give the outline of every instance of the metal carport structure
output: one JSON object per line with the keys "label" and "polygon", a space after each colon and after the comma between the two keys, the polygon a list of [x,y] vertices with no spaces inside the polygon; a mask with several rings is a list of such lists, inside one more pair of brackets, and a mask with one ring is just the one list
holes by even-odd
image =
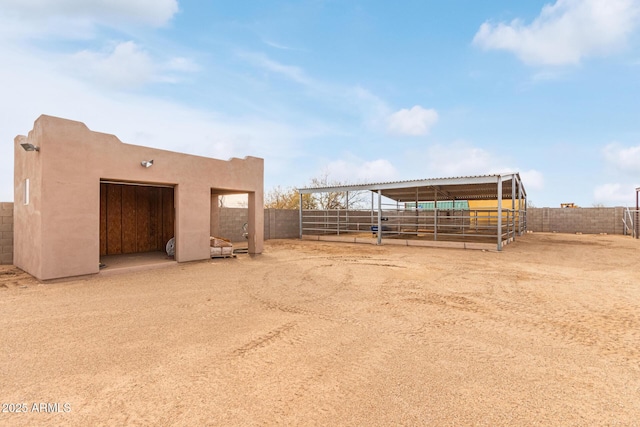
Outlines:
{"label": "metal carport structure", "polygon": [[[479,242],[486,244],[488,237],[492,235],[498,250],[526,231],[527,195],[519,173],[501,174],[416,180],[367,184],[347,185],[298,189],[300,201],[300,238],[311,238],[319,240],[333,240],[374,243],[379,244],[385,243],[430,246],[426,241],[438,242],[437,246],[480,247]],[[346,193],[347,206],[337,210],[303,209],[303,194]],[[349,194],[371,192],[371,207],[367,218],[361,209],[355,209],[349,206]],[[395,202],[395,209],[384,206],[383,198]],[[367,233],[375,234],[376,240],[372,242]],[[374,195],[377,195],[377,205],[374,209]],[[476,206],[475,210],[468,206]]]}

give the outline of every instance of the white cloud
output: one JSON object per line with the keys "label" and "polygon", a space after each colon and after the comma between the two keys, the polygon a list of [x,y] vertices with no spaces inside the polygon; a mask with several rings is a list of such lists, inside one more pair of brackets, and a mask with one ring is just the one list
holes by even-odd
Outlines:
{"label": "white cloud", "polygon": [[126,87],[135,86],[149,82],[153,77],[155,66],[149,54],[143,50],[135,43],[131,41],[116,44],[111,52],[82,51],[72,56],[72,63],[74,67],[87,77],[96,82],[103,83],[113,87]]}
{"label": "white cloud", "polygon": [[603,184],[594,188],[593,195],[595,203],[602,203],[606,205],[615,205],[630,206],[635,205],[635,188],[640,185],[638,181],[634,184],[631,180],[636,180],[640,174],[640,145],[627,147],[623,146],[618,143],[610,143],[605,146],[602,151],[605,164],[618,182]]}
{"label": "white cloud", "polygon": [[585,57],[599,55],[606,55],[623,47],[632,33],[638,25],[638,17],[640,13],[640,3],[635,0],[558,0],[554,5],[545,5],[540,14],[529,26],[517,19],[508,24],[502,23],[495,25],[488,22],[483,23],[473,39],[474,44],[486,50],[493,49],[504,50],[512,52],[526,63],[536,65],[554,65],[577,64]]}
{"label": "white cloud", "polygon": [[603,152],[605,161],[611,166],[616,169],[625,172],[640,173],[640,146],[624,147],[617,143],[610,143],[604,147]]}
{"label": "white cloud", "polygon": [[605,205],[632,206],[635,204],[635,186],[631,185],[625,185],[618,183],[609,183],[607,184],[599,185],[594,190],[593,195],[595,203],[601,203]]}
{"label": "white cloud", "polygon": [[541,191],[544,187],[544,175],[536,169],[522,170],[517,167],[509,166],[509,162],[502,157],[482,148],[476,147],[464,141],[457,141],[446,145],[438,144],[431,145],[428,149],[421,153],[412,152],[408,153],[413,163],[418,162],[424,167],[422,174],[431,177],[452,177],[497,174],[505,174],[519,172],[526,191]]}
{"label": "white cloud", "polygon": [[[426,155],[426,170],[429,171],[429,176],[440,177],[449,177],[485,174],[491,173],[496,168],[495,164],[497,159],[490,153],[482,148],[474,147],[463,142],[455,142],[446,146],[438,144],[430,146],[427,150]],[[499,170],[500,174],[506,170]]]}
{"label": "white cloud", "polygon": [[152,82],[175,83],[180,81],[178,74],[195,72],[199,70],[199,66],[190,59],[182,57],[170,58],[163,63],[152,58],[150,54],[133,41],[127,41],[111,45],[106,49],[100,52],[85,50],[79,52],[71,56],[67,68],[71,72],[79,75],[97,85],[112,88],[128,88],[142,85]]}
{"label": "white cloud", "polygon": [[179,9],[177,0],[4,0],[2,6],[6,10],[14,12],[25,21],[58,18],[73,20],[86,20],[96,23],[117,25],[122,20],[132,23],[138,23],[155,26],[161,26],[165,24],[177,13]]}
{"label": "white cloud", "polygon": [[529,170],[520,172],[520,176],[526,190],[539,191],[544,188],[544,177],[542,173],[534,169]]}
{"label": "white cloud", "polygon": [[335,160],[329,163],[326,168],[326,172],[331,180],[350,184],[355,183],[361,183],[384,182],[396,179],[397,175],[396,169],[387,159],[378,159],[370,161],[366,161],[361,159],[351,158]]}
{"label": "white cloud", "polygon": [[13,138],[19,134],[25,134],[32,129],[33,121],[42,113],[84,122],[90,129],[101,132],[113,133],[124,142],[134,144],[204,156],[225,159],[250,155],[265,158],[265,176],[281,175],[287,177],[296,173],[293,166],[301,151],[300,144],[308,138],[314,138],[326,131],[305,120],[299,120],[293,125],[279,121],[257,118],[247,114],[238,114],[232,117],[207,110],[193,108],[151,97],[121,93],[114,95],[113,91],[100,89],[97,85],[87,85],[60,69],[51,67],[51,55],[44,55],[25,53],[19,49],[14,50],[0,43],[0,57],[12,57],[12,67],[0,67],[0,81],[11,82],[3,87],[3,113],[0,117],[0,158],[0,201],[11,201],[13,197]]}
{"label": "white cloud", "polygon": [[409,109],[402,109],[392,114],[388,118],[388,130],[392,133],[403,135],[411,135],[416,136],[429,134],[430,129],[437,123],[439,116],[435,109],[426,109],[418,105]]}

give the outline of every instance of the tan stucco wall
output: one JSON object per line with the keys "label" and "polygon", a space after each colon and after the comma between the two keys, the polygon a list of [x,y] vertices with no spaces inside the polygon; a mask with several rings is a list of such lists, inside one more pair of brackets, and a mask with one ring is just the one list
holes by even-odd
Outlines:
{"label": "tan stucco wall", "polygon": [[[105,180],[170,185],[175,186],[176,232],[176,260],[180,262],[209,258],[209,237],[212,227],[211,194],[248,193],[251,211],[249,249],[250,253],[262,253],[264,217],[254,212],[262,213],[263,197],[263,159],[252,157],[225,161],[122,143],[116,136],[91,131],[83,123],[44,115],[37,119],[32,130],[27,137],[17,136],[14,142],[15,165],[14,226],[14,264],[42,280],[95,273],[99,272],[99,215],[100,181]],[[25,152],[19,144],[27,141],[39,147],[40,152]],[[24,205],[24,181],[30,179],[30,203]],[[141,161],[154,159],[154,165],[149,168],[141,166]]]}

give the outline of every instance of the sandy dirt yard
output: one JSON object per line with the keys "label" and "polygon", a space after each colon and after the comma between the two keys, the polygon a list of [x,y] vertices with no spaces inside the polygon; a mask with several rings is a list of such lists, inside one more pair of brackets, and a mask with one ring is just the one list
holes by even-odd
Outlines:
{"label": "sandy dirt yard", "polygon": [[0,426],[224,425],[465,426],[640,425],[640,241],[624,236],[528,234],[505,248],[504,252],[360,245],[289,240],[267,242],[264,255],[179,264],[153,270],[82,278],[58,283],[40,283],[14,267],[0,266]]}

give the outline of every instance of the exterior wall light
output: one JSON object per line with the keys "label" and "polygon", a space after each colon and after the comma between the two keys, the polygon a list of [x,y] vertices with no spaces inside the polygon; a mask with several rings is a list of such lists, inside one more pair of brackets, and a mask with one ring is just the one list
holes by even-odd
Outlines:
{"label": "exterior wall light", "polygon": [[22,143],[20,144],[25,151],[39,151],[39,147],[34,145],[31,143]]}
{"label": "exterior wall light", "polygon": [[146,168],[148,168],[152,166],[154,162],[153,160],[145,160],[141,162],[141,165]]}

